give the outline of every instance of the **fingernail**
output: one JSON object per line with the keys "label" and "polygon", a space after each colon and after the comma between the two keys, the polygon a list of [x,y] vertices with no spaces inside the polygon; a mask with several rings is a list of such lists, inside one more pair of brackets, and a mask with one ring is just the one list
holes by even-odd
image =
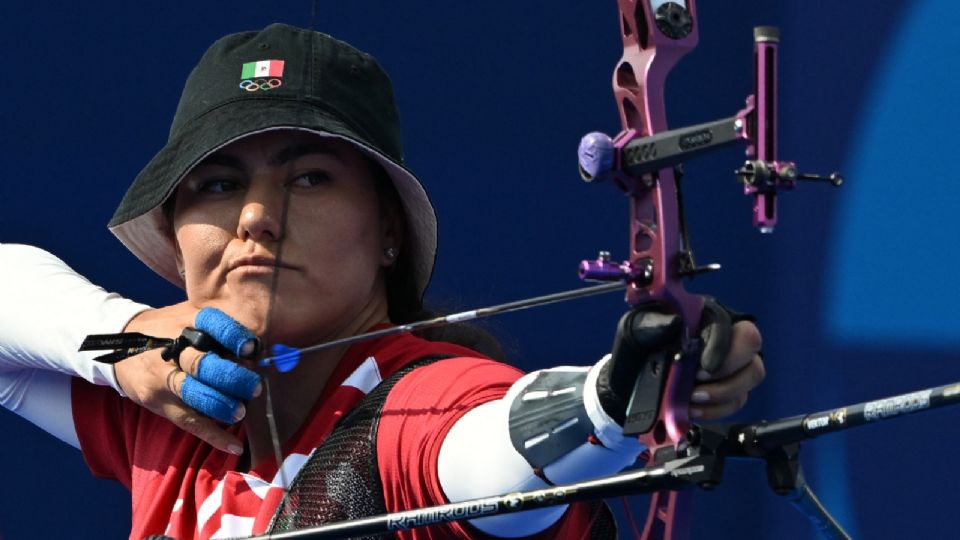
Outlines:
{"label": "fingernail", "polygon": [[242,404],[238,405],[233,417],[233,422],[238,422],[244,418],[245,414],[245,408]]}
{"label": "fingernail", "polygon": [[262,383],[258,383],[253,392],[252,397],[256,398],[257,397],[262,394]]}
{"label": "fingernail", "polygon": [[710,379],[711,378],[711,374],[705,370],[699,370],[696,375],[697,380],[701,381],[705,381]]}
{"label": "fingernail", "polygon": [[242,455],[243,451],[243,447],[237,444],[229,444],[227,448],[228,452],[234,455]]}
{"label": "fingernail", "polygon": [[696,408],[692,408],[690,409],[689,410],[689,416],[692,418],[698,418],[702,417],[703,413],[702,410]]}
{"label": "fingernail", "polygon": [[699,390],[694,392],[691,396],[691,401],[693,402],[702,403],[707,402],[710,398],[708,392],[701,390]]}

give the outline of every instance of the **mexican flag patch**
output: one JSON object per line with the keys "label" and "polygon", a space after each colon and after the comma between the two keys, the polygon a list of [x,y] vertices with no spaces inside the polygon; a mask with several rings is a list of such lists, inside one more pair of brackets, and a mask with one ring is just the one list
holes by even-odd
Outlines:
{"label": "mexican flag patch", "polygon": [[284,66],[284,60],[264,60],[246,63],[243,64],[241,78],[244,79],[249,79],[261,77],[282,77]]}

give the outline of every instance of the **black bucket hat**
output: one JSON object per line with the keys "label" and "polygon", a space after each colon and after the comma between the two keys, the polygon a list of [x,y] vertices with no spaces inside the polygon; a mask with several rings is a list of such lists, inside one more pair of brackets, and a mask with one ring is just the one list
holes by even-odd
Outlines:
{"label": "black bucket hat", "polygon": [[399,117],[389,78],[374,58],[329,35],[275,23],[261,31],[231,34],[212,44],[188,77],[171,127],[168,142],[136,177],[108,225],[121,242],[153,270],[179,287],[184,286],[176,265],[172,226],[164,214],[162,204],[175,190],[182,178],[201,160],[228,144],[250,135],[273,130],[294,129],[347,140],[382,166],[395,185],[405,212],[407,230],[401,256],[408,258],[417,290],[421,298],[432,273],[436,253],[437,225],[434,209],[420,182],[403,164]]}

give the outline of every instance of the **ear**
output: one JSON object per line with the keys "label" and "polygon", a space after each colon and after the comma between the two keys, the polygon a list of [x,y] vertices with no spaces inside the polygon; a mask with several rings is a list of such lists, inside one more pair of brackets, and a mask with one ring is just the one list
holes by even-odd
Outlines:
{"label": "ear", "polygon": [[393,266],[396,262],[403,248],[403,243],[405,226],[403,214],[401,210],[399,201],[391,197],[381,203],[382,212],[381,225],[381,265],[385,267]]}

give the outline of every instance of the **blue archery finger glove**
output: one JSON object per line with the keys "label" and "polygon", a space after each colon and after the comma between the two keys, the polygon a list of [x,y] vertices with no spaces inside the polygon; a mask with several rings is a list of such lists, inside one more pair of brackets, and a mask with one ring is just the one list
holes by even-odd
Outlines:
{"label": "blue archery finger glove", "polygon": [[232,424],[236,421],[235,416],[240,404],[239,400],[230,397],[206,385],[202,382],[188,374],[181,388],[181,399],[188,405],[199,412],[214,419],[226,424]]}
{"label": "blue archery finger glove", "polygon": [[219,309],[206,307],[199,312],[195,319],[195,327],[211,336],[233,354],[240,358],[254,358],[260,351],[260,340],[245,327]]}
{"label": "blue archery finger glove", "polygon": [[261,380],[260,375],[212,352],[208,352],[202,356],[199,362],[196,377],[200,381],[213,388],[232,396],[245,400],[253,399],[255,391]]}

